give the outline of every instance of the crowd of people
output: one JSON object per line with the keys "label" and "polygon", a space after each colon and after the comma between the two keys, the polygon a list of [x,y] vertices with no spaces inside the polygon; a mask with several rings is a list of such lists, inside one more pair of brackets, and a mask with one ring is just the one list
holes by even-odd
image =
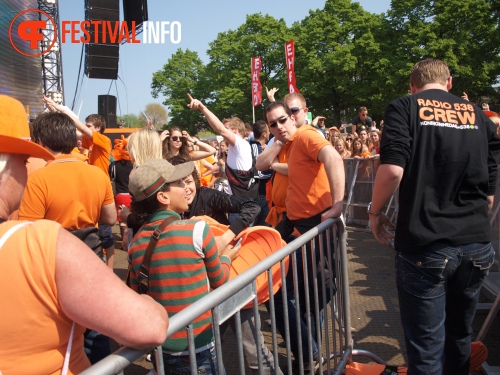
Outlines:
{"label": "crowd of people", "polygon": [[[492,204],[500,146],[496,128],[480,109],[448,93],[452,76],[440,60],[426,60],[415,66],[410,79],[411,94],[392,103],[378,128],[365,107],[361,106],[348,132],[345,127],[326,127],[326,117],[318,116],[309,124],[307,101],[301,93],[288,93],[280,100],[274,99],[278,89],[267,90],[269,102],[262,119],[249,126],[237,117],[219,119],[204,103],[188,94],[187,107],[202,113],[210,127],[223,141],[203,141],[177,126],[160,132],[148,126],[112,143],[104,133],[106,125],[101,115],[89,115],[83,123],[69,108],[43,97],[48,112],[40,115],[29,126],[22,103],[7,96],[0,96],[0,259],[6,270],[0,277],[5,286],[0,295],[7,303],[0,311],[0,373],[77,373],[110,354],[109,336],[121,344],[141,349],[162,345],[166,374],[190,373],[187,329],[166,338],[168,319],[228,281],[231,264],[240,251],[234,240],[250,225],[273,226],[288,243],[325,220],[342,215],[345,181],[343,158],[381,158],[372,201],[368,209],[372,231],[379,242],[390,245],[393,236],[389,220],[382,214],[385,204],[399,186],[402,200],[395,240],[398,290],[408,352],[409,374],[445,373],[466,375],[470,358],[470,325],[481,284],[493,259],[487,213]],[[287,272],[286,287],[272,296],[277,327],[283,338],[288,337],[296,372],[301,357],[306,375],[318,372],[324,360],[319,344],[323,313],[332,293],[319,297],[319,301],[305,317],[306,285],[313,286],[317,275],[298,266],[296,273]],[[473,114],[479,131],[466,135],[473,137],[468,158],[460,158],[463,132],[456,130],[451,145],[442,150],[449,126],[421,126],[421,118],[404,117],[420,105],[430,112],[435,101],[456,103],[455,107]],[[243,347],[247,366],[254,373],[259,373],[259,357],[265,374],[283,374],[256,327],[252,309],[241,309]],[[197,371],[214,375],[218,368],[210,310],[193,321]],[[443,291],[429,302],[427,295],[443,285],[415,288],[408,276],[436,255],[442,258],[442,269],[451,258],[458,266],[438,278],[447,280]],[[130,265],[126,285],[113,273],[115,245],[112,228],[117,222]],[[296,261],[302,264],[305,252],[313,251],[319,260],[321,245],[316,237],[314,245],[296,251]],[[227,226],[222,235],[215,237],[204,215]],[[450,171],[435,163],[436,158],[462,160]],[[336,278],[332,264],[324,270],[327,278]],[[461,300],[449,311],[449,298]],[[474,279],[472,285],[463,282],[471,272]],[[469,226],[474,219],[482,222],[474,230]],[[436,324],[425,322],[431,314]],[[482,146],[489,152],[475,152]],[[446,210],[447,220],[439,219]]]}

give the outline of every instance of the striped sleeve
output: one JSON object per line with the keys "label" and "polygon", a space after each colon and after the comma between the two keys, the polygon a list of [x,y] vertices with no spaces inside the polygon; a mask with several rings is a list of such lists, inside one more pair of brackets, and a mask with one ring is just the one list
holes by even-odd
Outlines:
{"label": "striped sleeve", "polygon": [[206,223],[202,221],[204,226],[203,233],[203,251],[205,255],[204,259],[209,281],[212,288],[216,288],[224,284],[229,278],[229,264],[226,262],[221,262],[216,242],[211,229]]}

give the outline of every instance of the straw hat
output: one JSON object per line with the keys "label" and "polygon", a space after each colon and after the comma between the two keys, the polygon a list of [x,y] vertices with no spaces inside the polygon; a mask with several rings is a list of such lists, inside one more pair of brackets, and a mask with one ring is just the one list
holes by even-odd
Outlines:
{"label": "straw hat", "polygon": [[29,126],[26,113],[22,104],[17,100],[11,97],[4,95],[0,95],[0,153],[13,154],[23,154],[52,161],[55,157],[48,151],[39,145],[30,141],[30,135]]}

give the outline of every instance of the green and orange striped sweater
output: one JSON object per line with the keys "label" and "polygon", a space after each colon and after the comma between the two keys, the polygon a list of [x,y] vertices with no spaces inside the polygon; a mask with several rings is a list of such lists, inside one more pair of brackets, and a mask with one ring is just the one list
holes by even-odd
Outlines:
{"label": "green and orange striped sweater", "polygon": [[[209,293],[209,288],[216,288],[224,284],[229,278],[230,259],[225,256],[220,258],[212,231],[204,221],[182,220],[179,215],[172,211],[159,211],[154,214],[135,236],[129,248],[129,255],[132,263],[131,274],[131,288],[137,291],[137,278],[142,261],[153,231],[168,217],[174,215],[180,219],[170,224],[161,235],[151,259],[149,275],[149,295],[163,305],[171,317],[180,311]],[[195,344],[197,351],[202,351],[213,344],[212,317],[209,310],[194,321]],[[188,354],[187,330],[182,330],[167,339],[162,346],[164,350],[172,354]]]}

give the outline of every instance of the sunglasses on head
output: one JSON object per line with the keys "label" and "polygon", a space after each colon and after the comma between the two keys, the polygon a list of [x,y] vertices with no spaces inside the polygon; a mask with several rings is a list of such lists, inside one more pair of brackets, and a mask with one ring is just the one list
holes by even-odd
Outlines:
{"label": "sunglasses on head", "polygon": [[290,109],[292,113],[296,113],[300,111],[300,110],[304,108],[295,107],[294,107],[290,108]]}
{"label": "sunglasses on head", "polygon": [[269,127],[272,128],[273,128],[279,123],[281,125],[283,125],[288,120],[289,116],[283,116],[278,119],[277,120],[270,123],[269,122]]}
{"label": "sunglasses on head", "polygon": [[182,138],[184,137],[177,136],[173,136],[170,138],[174,141],[182,141]]}

